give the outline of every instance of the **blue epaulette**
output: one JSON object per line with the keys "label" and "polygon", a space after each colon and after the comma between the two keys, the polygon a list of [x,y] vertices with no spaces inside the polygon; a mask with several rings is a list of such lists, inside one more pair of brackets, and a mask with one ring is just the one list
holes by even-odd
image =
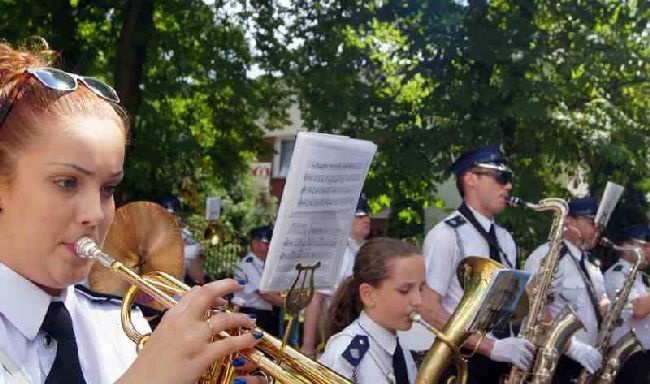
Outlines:
{"label": "blue epaulette", "polygon": [[358,335],[353,338],[348,346],[343,353],[342,356],[354,367],[358,366],[369,348],[369,341],[368,336]]}
{"label": "blue epaulette", "polygon": [[85,286],[80,284],[74,285],[75,291],[79,293],[88,299],[93,302],[105,304],[110,304],[114,305],[121,306],[123,301],[121,297],[115,295],[96,292],[91,290]]}
{"label": "blue epaulette", "polygon": [[618,272],[622,271],[623,267],[623,266],[619,264],[617,265],[613,268],[613,271]]}
{"label": "blue epaulette", "polygon": [[247,263],[252,263],[253,261],[253,257],[251,256],[247,257],[245,259],[246,264]]}
{"label": "blue epaulette", "polygon": [[466,223],[466,219],[461,215],[457,215],[444,221],[446,224],[453,228],[456,228]]}

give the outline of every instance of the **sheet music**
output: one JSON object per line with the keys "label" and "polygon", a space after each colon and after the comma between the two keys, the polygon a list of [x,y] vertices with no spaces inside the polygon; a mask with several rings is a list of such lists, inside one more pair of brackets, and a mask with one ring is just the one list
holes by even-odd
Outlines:
{"label": "sheet music", "polygon": [[315,287],[320,288],[329,288],[336,284],[342,257],[349,235],[354,211],[376,148],[373,143],[341,136],[315,133],[300,132],[297,137],[294,152],[287,179],[260,287],[262,291],[282,291],[288,289],[296,275],[295,266],[298,262],[305,266],[320,262],[321,266],[315,273]]}

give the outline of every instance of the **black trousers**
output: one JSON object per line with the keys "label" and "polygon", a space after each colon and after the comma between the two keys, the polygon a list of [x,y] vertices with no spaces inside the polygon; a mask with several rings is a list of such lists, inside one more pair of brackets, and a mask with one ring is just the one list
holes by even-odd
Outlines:
{"label": "black trousers", "polygon": [[[491,360],[487,357],[477,353],[468,360],[468,384],[500,384],[502,378],[509,373],[511,365],[507,363],[496,362]],[[455,364],[452,362],[450,366],[443,375],[439,382],[444,383],[447,377],[452,375],[457,376]],[[469,354],[471,351],[464,349],[462,349],[463,354]]]}
{"label": "black trousers", "polygon": [[573,380],[577,378],[583,370],[583,366],[579,363],[566,356],[563,354],[560,358],[554,375],[552,383],[555,384],[571,384]]}
{"label": "black trousers", "polygon": [[276,312],[272,310],[262,310],[250,307],[241,307],[240,310],[241,313],[252,314],[256,315],[257,326],[267,332],[277,337],[279,329],[279,321],[278,316]]}
{"label": "black trousers", "polygon": [[625,363],[616,377],[615,382],[617,384],[645,384],[650,383],[650,351],[644,351],[632,355]]}

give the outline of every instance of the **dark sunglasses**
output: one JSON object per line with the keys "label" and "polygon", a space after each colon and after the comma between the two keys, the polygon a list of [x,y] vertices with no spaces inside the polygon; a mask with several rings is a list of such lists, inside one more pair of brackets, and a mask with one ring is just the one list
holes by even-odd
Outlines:
{"label": "dark sunglasses", "polygon": [[30,68],[25,70],[23,77],[19,79],[17,84],[11,90],[6,98],[0,98],[0,127],[3,124],[10,112],[13,104],[23,90],[24,85],[31,76],[35,77],[41,84],[52,90],[68,92],[78,89],[78,81],[81,81],[88,89],[101,98],[114,103],[119,103],[119,97],[114,89],[98,79],[90,77],[81,76],[54,68],[43,67],[41,68]]}
{"label": "dark sunglasses", "polygon": [[479,175],[492,177],[498,184],[502,185],[506,185],[513,182],[513,173],[509,171],[501,171],[495,170],[497,171],[473,171],[472,173]]}

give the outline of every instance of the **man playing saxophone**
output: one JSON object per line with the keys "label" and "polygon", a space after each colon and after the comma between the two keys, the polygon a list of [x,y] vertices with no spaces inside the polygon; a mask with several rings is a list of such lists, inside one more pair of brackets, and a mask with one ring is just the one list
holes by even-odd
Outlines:
{"label": "man playing saxophone", "polygon": [[[632,356],[626,362],[616,379],[616,383],[650,383],[650,360],[648,352],[650,348],[650,291],[650,280],[646,274],[640,272],[636,274],[627,302],[631,305],[631,311],[624,311],[621,316],[623,324],[615,330],[612,336],[612,343],[616,343],[629,329],[634,329],[639,340],[646,351]],[[623,287],[636,260],[636,256],[633,251],[621,251],[620,258],[605,274],[605,287],[610,298],[616,297],[618,291]],[[636,226],[625,229],[622,234],[622,247],[630,249],[640,248],[644,257],[640,267],[648,266],[650,262],[650,226]]]}
{"label": "man playing saxophone", "polygon": [[[428,322],[440,330],[454,312],[464,292],[456,276],[456,271],[461,261],[470,256],[490,257],[507,268],[513,268],[516,264],[516,248],[514,240],[508,231],[494,222],[494,216],[505,209],[512,186],[512,174],[504,154],[498,147],[483,147],[464,153],[449,168],[456,176],[458,189],[463,199],[462,205],[449,216],[436,225],[427,235],[423,247],[426,270],[426,284],[423,293],[421,316]],[[532,359],[533,346],[529,341],[513,336],[509,326],[483,339],[477,347],[477,353],[469,361],[469,383],[497,383],[513,363],[522,369],[527,369]],[[474,349],[478,342],[477,336],[471,336],[465,344],[466,348]]]}
{"label": "man playing saxophone", "polygon": [[[569,383],[580,374],[583,367],[592,373],[601,367],[602,356],[593,346],[597,339],[599,325],[608,303],[605,292],[602,272],[589,259],[588,251],[594,247],[598,240],[594,220],[598,207],[597,201],[589,198],[569,200],[569,211],[565,223],[563,246],[560,250],[560,258],[552,288],[552,296],[548,309],[549,318],[555,318],[566,305],[575,310],[586,331],[578,332],[572,339],[558,363],[553,383]],[[526,271],[536,273],[544,256],[548,253],[550,245],[548,242],[536,248],[527,260],[525,267]]]}

